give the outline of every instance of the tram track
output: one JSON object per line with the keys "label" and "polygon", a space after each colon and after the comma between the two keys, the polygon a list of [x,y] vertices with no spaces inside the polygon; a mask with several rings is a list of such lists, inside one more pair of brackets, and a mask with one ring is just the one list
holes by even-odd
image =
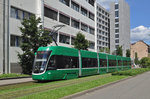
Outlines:
{"label": "tram track", "polygon": [[[53,90],[58,88],[63,87],[69,86],[81,83],[85,83],[84,82],[96,80],[104,77],[108,77],[112,75],[111,74],[107,74],[105,75],[100,75],[88,77],[84,77],[79,79],[73,80],[66,80],[62,82],[54,83],[56,84],[51,83],[49,84],[36,87],[37,86],[30,88],[29,88],[18,90],[13,91],[9,92],[3,92],[1,93],[0,91],[0,97],[3,99],[10,99],[19,97],[33,94],[43,92],[50,90]],[[37,84],[34,82],[31,83],[31,81],[29,85],[32,86],[32,84],[35,85]],[[0,90],[2,89],[1,87]]]}

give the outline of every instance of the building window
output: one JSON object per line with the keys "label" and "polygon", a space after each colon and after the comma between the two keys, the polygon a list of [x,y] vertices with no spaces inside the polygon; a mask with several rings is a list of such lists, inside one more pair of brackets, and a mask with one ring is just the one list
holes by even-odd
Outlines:
{"label": "building window", "polygon": [[29,19],[30,15],[28,12],[24,12],[24,17],[25,19]]}
{"label": "building window", "polygon": [[119,17],[119,11],[115,11],[115,17]]}
{"label": "building window", "polygon": [[89,0],[89,5],[90,3],[93,7],[94,5],[94,0]]}
{"label": "building window", "polygon": [[104,10],[102,10],[103,15],[104,14]]}
{"label": "building window", "polygon": [[52,19],[57,20],[57,15],[58,13],[57,12],[46,7],[44,7],[44,16]]}
{"label": "building window", "polygon": [[73,37],[71,37],[71,45],[74,45],[75,38]]}
{"label": "building window", "polygon": [[81,24],[81,30],[87,32],[88,32],[88,26],[84,24]]}
{"label": "building window", "polygon": [[68,6],[69,6],[70,0],[59,0],[59,1]]}
{"label": "building window", "polygon": [[19,9],[14,7],[11,7],[11,13],[10,11],[11,15],[9,15],[13,18],[18,19],[22,19],[20,20],[25,19],[29,19],[30,16],[32,16],[34,15],[30,13]]}
{"label": "building window", "polygon": [[62,34],[60,34],[59,37],[59,42],[61,43],[70,44],[70,37]]}
{"label": "building window", "polygon": [[94,49],[95,45],[95,43],[93,42],[89,42],[89,47],[90,49]]}
{"label": "building window", "polygon": [[23,19],[23,11],[22,10],[18,10],[17,14],[18,12],[17,16],[17,19]]}
{"label": "building window", "polygon": [[118,28],[119,26],[119,24],[115,24],[115,27]]}
{"label": "building window", "polygon": [[105,45],[104,41],[103,44],[102,42],[103,46]]}
{"label": "building window", "polygon": [[115,33],[119,33],[119,29],[115,29]]}
{"label": "building window", "polygon": [[65,24],[70,25],[70,18],[64,15],[60,14],[59,18],[59,22],[61,22]]}
{"label": "building window", "polygon": [[99,20],[100,24],[102,20],[100,18]]}
{"label": "building window", "polygon": [[94,35],[95,30],[93,28],[89,28],[89,33]]}
{"label": "building window", "polygon": [[119,9],[119,5],[117,3],[115,6],[115,9]]}
{"label": "building window", "polygon": [[11,9],[11,17],[13,18],[17,18],[17,9],[13,8],[12,6]]}
{"label": "building window", "polygon": [[99,17],[103,16],[99,13],[99,15],[98,13]]}
{"label": "building window", "polygon": [[118,39],[114,41],[116,42],[114,43],[119,43],[119,39]]}
{"label": "building window", "polygon": [[116,49],[120,46],[118,45],[114,46],[116,47]]}
{"label": "building window", "polygon": [[79,5],[72,1],[71,8],[79,12]]}
{"label": "building window", "polygon": [[71,22],[71,26],[75,28],[79,29],[79,22],[77,21],[72,19]]}
{"label": "building window", "polygon": [[106,38],[102,37],[102,41],[103,40]]}
{"label": "building window", "polygon": [[94,20],[94,14],[93,14],[89,12],[89,18],[93,20]]}
{"label": "building window", "polygon": [[81,7],[81,13],[85,16],[87,16],[87,10]]}
{"label": "building window", "polygon": [[103,20],[104,18],[104,16],[102,15]]}
{"label": "building window", "polygon": [[115,38],[119,38],[119,34],[115,34]]}
{"label": "building window", "polygon": [[119,19],[115,19],[115,22],[119,22]]}
{"label": "building window", "polygon": [[21,44],[21,37],[13,35],[11,35],[11,43],[10,41],[11,45],[10,43],[11,47],[19,47]]}
{"label": "building window", "polygon": [[99,28],[101,28],[101,25],[99,23]]}

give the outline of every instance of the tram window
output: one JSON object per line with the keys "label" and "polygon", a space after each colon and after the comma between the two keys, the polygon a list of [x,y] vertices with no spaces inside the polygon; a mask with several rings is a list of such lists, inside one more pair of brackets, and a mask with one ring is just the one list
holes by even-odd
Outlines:
{"label": "tram window", "polygon": [[122,66],[122,61],[120,60],[118,60],[118,66]]}
{"label": "tram window", "polygon": [[109,60],[109,66],[116,66],[117,64],[116,65],[116,60]]}
{"label": "tram window", "polygon": [[72,63],[71,61],[72,65],[71,63],[72,68],[79,68],[79,62],[77,61],[79,61],[78,57],[72,57],[72,61],[71,59]]}
{"label": "tram window", "polygon": [[128,65],[127,61],[123,61],[123,65],[126,66]]}
{"label": "tram window", "polygon": [[94,67],[98,67],[97,60],[96,58],[82,58],[82,67],[85,68]]}
{"label": "tram window", "polygon": [[55,70],[56,68],[56,56],[52,56],[49,61],[47,68],[49,70]]}
{"label": "tram window", "polygon": [[128,65],[131,65],[131,61],[128,61]]}
{"label": "tram window", "polygon": [[107,67],[107,60],[105,59],[100,59],[100,67]]}
{"label": "tram window", "polygon": [[58,55],[56,59],[57,61],[57,68],[60,69],[74,68],[78,68],[79,66],[78,57],[66,56],[64,56]]}

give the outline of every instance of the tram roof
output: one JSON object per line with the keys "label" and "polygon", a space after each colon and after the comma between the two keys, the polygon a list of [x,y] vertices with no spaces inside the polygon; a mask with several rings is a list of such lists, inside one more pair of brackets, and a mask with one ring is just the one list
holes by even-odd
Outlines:
{"label": "tram roof", "polygon": [[[52,51],[52,54],[50,55],[62,55],[71,56],[78,57],[78,49],[72,48],[61,46],[48,46],[46,47],[41,47],[37,50],[40,51]],[[131,60],[130,57],[125,57],[112,55],[104,53],[99,53],[99,58],[103,59],[107,59],[107,57],[108,55],[108,59],[116,60],[117,57],[117,60],[123,60],[130,61]],[[81,50],[81,55],[82,57],[93,58],[97,58],[97,53],[95,52],[93,52],[85,50]]]}

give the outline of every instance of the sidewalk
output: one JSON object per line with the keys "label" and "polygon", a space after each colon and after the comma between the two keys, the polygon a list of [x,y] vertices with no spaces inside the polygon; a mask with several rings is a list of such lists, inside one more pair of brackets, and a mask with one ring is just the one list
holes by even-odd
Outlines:
{"label": "sidewalk", "polygon": [[0,86],[5,85],[15,84],[20,83],[33,81],[32,78],[22,78],[18,79],[12,79],[4,80],[0,80]]}

